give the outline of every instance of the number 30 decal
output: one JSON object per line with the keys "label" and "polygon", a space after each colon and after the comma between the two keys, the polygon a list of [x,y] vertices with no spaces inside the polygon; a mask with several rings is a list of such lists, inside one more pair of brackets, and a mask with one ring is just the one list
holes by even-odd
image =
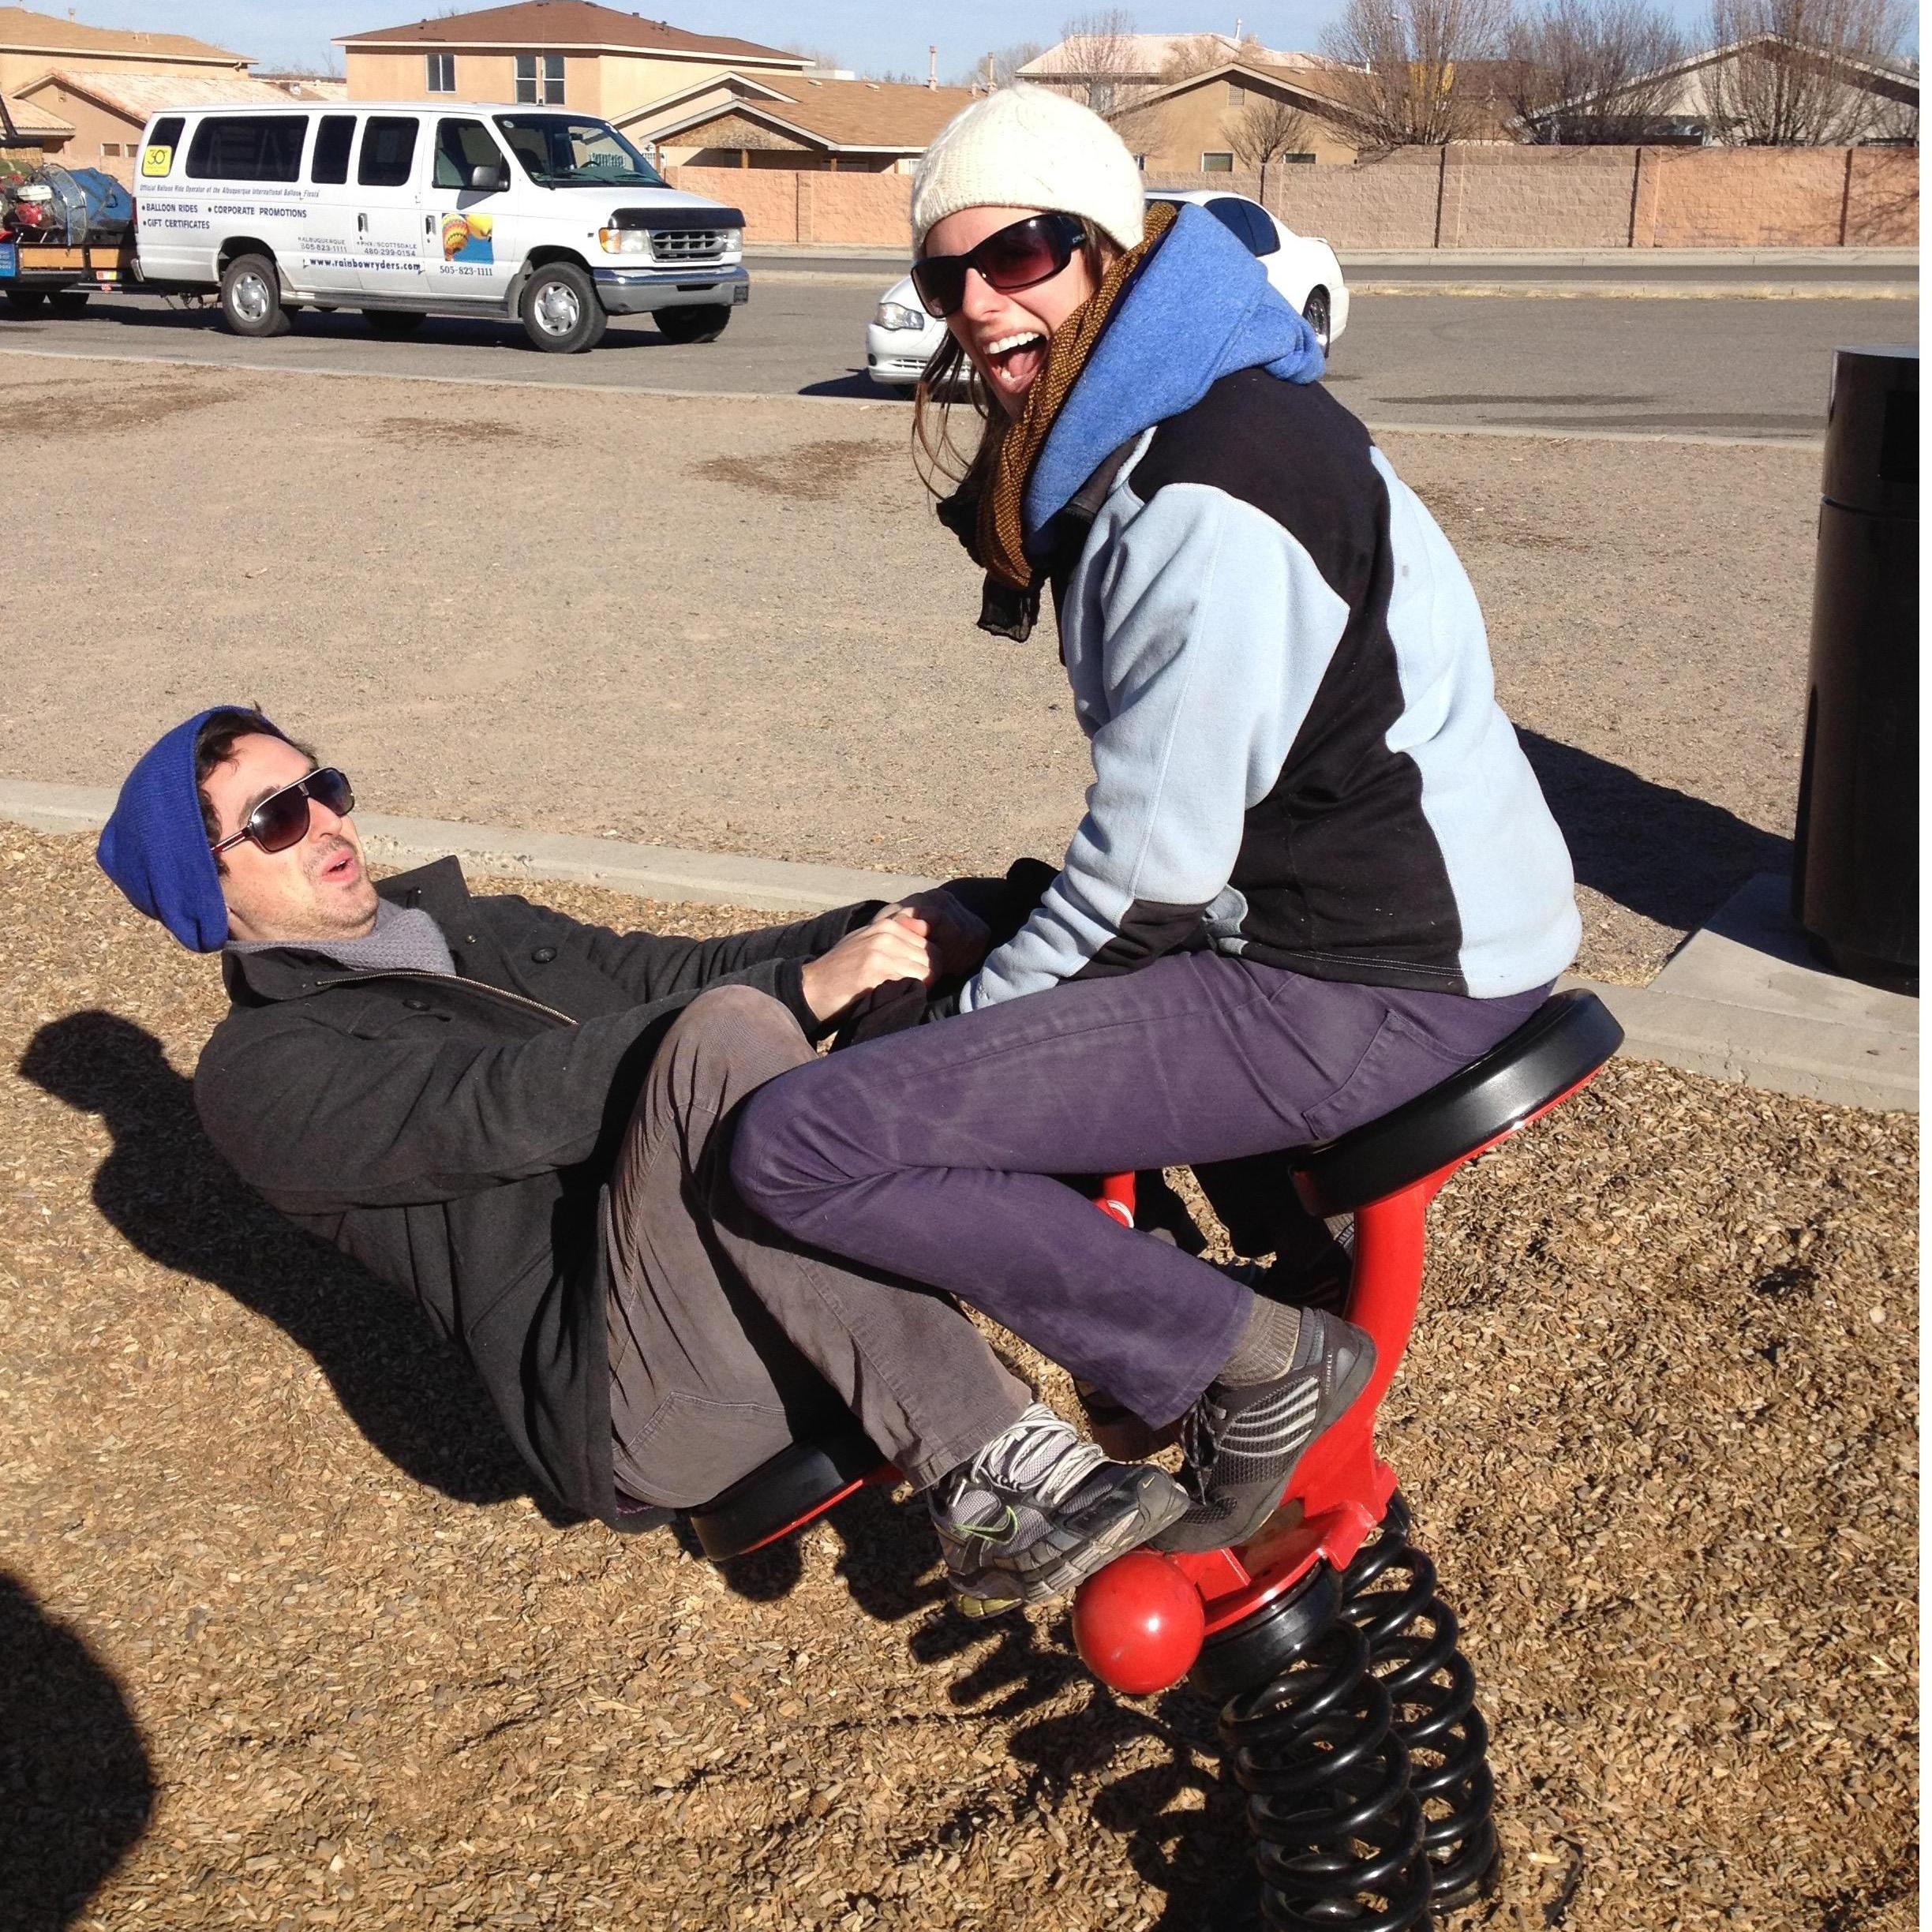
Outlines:
{"label": "number 30 decal", "polygon": [[150,146],[143,150],[142,173],[144,177],[165,177],[170,170],[173,150],[170,146]]}

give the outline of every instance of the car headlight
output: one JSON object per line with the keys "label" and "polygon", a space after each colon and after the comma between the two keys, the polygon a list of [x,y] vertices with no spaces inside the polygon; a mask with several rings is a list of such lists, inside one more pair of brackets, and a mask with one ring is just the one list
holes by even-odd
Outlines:
{"label": "car headlight", "polygon": [[642,228],[624,227],[603,227],[597,231],[601,246],[607,253],[647,255],[651,253],[650,231]]}
{"label": "car headlight", "polygon": [[923,329],[929,319],[925,311],[888,301],[882,301],[874,316],[875,326],[890,331]]}

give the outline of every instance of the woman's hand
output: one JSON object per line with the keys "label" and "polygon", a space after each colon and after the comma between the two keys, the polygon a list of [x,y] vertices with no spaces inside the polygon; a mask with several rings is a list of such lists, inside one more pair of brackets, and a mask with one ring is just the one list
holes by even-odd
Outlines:
{"label": "woman's hand", "polygon": [[871,923],[853,932],[802,969],[805,1002],[819,1020],[829,1020],[864,994],[894,980],[909,979],[930,985],[938,967],[927,941],[928,923],[908,904],[886,907]]}

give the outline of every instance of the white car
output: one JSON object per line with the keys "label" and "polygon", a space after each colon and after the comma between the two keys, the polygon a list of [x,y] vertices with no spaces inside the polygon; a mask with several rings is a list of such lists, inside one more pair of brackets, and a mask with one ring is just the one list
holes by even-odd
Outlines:
{"label": "white car", "polygon": [[[1349,297],[1339,262],[1326,240],[1296,234],[1257,203],[1244,197],[1211,190],[1160,190],[1149,193],[1148,199],[1202,206],[1260,259],[1271,284],[1310,324],[1326,354],[1345,331],[1349,313]],[[894,283],[882,296],[866,333],[866,372],[874,384],[889,388],[908,388],[915,384],[945,337],[945,324],[925,311],[908,276]]]}

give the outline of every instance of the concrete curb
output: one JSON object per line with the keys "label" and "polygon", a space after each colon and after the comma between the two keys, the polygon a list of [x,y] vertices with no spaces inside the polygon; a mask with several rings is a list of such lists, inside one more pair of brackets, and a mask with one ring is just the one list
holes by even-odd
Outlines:
{"label": "concrete curb", "polygon": [[[1754,880],[1693,937],[1649,987],[1631,987],[1565,976],[1604,999],[1627,1031],[1624,1054],[1798,1097],[1874,1110],[1918,1110],[1918,1000],[1875,990],[1818,970],[1783,915],[1784,882],[1767,874]],[[871,898],[895,898],[934,882],[910,875],[638,845],[616,841],[370,814],[358,816],[366,849],[378,862],[406,867],[455,853],[473,873],[525,880],[560,878],[593,883],[658,900],[803,913]],[[113,808],[116,794],[107,789],[0,778],[0,819],[56,833],[96,832]]]}

